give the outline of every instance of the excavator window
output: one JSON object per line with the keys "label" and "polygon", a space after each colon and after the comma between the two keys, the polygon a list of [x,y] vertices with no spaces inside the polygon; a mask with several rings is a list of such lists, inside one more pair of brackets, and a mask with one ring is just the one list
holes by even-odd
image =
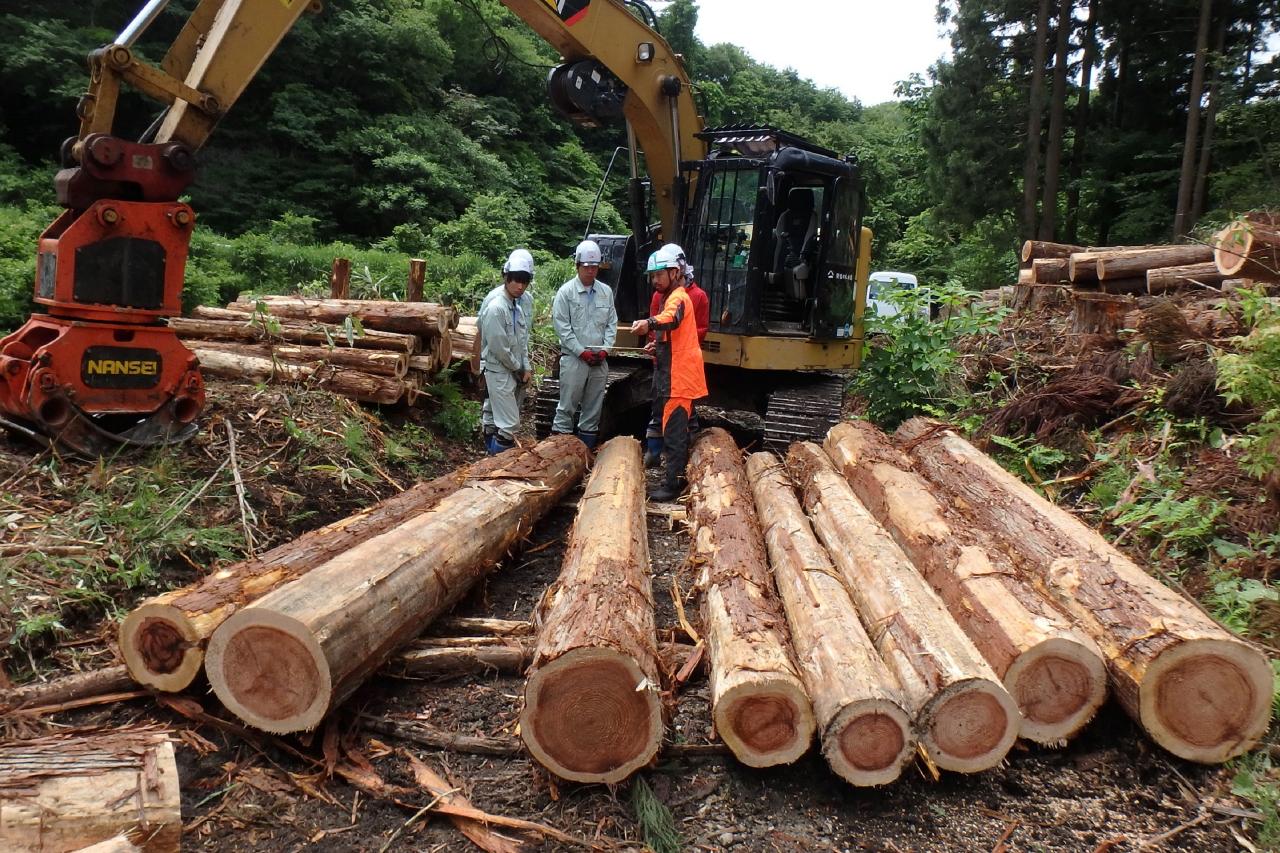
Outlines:
{"label": "excavator window", "polygon": [[744,326],[747,303],[747,287],[757,199],[761,176],[759,168],[714,170],[702,195],[691,239],[692,259],[699,283],[709,295],[712,327],[726,332],[739,329]]}

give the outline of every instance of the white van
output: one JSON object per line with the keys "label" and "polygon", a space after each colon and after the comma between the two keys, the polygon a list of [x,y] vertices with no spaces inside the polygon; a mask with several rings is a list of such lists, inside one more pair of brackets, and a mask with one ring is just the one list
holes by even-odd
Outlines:
{"label": "white van", "polygon": [[[880,271],[870,274],[867,301],[869,307],[874,307],[878,316],[884,318],[896,316],[900,311],[899,306],[888,301],[884,298],[887,291],[898,288],[915,290],[918,286],[917,275],[895,271]],[[930,315],[930,310],[927,302],[920,307],[920,315],[927,320]]]}

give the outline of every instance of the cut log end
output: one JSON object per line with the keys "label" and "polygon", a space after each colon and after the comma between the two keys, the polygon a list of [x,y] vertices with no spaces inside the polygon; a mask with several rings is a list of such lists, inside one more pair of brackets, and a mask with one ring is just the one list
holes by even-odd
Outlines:
{"label": "cut log end", "polygon": [[119,630],[119,646],[130,674],[140,684],[163,691],[176,692],[184,689],[197,677],[203,662],[199,639],[185,613],[167,604],[149,603],[138,607],[127,616]]}
{"label": "cut log end", "polygon": [[539,762],[560,777],[577,782],[610,783],[620,782],[651,761],[662,744],[662,712],[657,685],[651,684],[634,660],[609,648],[578,648],[537,669],[526,684],[525,708],[521,716],[521,737]]}
{"label": "cut log end", "polygon": [[1106,698],[1107,678],[1105,666],[1096,650],[1080,642],[1056,636],[1040,643],[1020,655],[1005,673],[1003,684],[1016,702],[1022,717],[1019,736],[1046,746],[1061,746],[1090,721]]}
{"label": "cut log end", "polygon": [[904,709],[893,703],[878,698],[849,704],[831,723],[822,737],[822,751],[832,769],[849,783],[860,786],[884,785],[895,781],[914,754],[916,745],[910,717]]}
{"label": "cut log end", "polygon": [[808,750],[816,728],[810,700],[797,680],[789,678],[772,678],[739,683],[726,690],[715,705],[713,717],[718,734],[742,763],[755,767],[764,767],[792,763]]}
{"label": "cut log end", "polygon": [[1161,654],[1149,667],[1139,695],[1141,720],[1151,737],[1164,748],[1184,759],[1205,763],[1219,763],[1249,751],[1258,741],[1269,726],[1274,675],[1265,657],[1244,644],[1221,640],[1203,639],[1186,641]]}
{"label": "cut log end", "polygon": [[234,614],[213,635],[209,643],[205,664],[215,692],[226,707],[243,720],[265,731],[278,734],[313,729],[320,723],[329,706],[332,689],[329,666],[312,632],[298,620],[264,609],[250,608]]}
{"label": "cut log end", "polygon": [[941,769],[970,773],[991,769],[1002,761],[1018,735],[1021,722],[1017,706],[1006,690],[996,683],[979,677],[956,682],[939,692],[922,711],[918,720],[921,744],[932,761]]}

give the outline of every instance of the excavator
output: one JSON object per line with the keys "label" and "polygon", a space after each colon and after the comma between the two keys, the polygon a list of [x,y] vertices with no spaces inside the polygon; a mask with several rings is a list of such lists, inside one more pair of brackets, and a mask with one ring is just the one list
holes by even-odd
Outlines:
{"label": "excavator", "polygon": [[[714,405],[761,414],[766,445],[822,436],[838,417],[843,379],[833,372],[856,367],[861,355],[871,234],[862,224],[865,196],[856,162],[776,128],[760,126],[704,127],[682,60],[644,18],[653,16],[638,0],[502,0],[503,4],[563,55],[548,77],[549,96],[556,109],[583,126],[625,123],[629,156],[630,235],[594,235],[605,251],[601,277],[615,287],[620,322],[647,315],[650,293],[640,268],[650,249],[677,236],[711,301],[711,326],[703,346]],[[206,395],[197,360],[163,321],[180,312],[184,269],[196,213],[179,198],[196,176],[196,153],[303,12],[320,12],[318,0],[200,0],[157,68],[141,60],[131,48],[168,2],[150,0],[116,39],[89,55],[90,85],[78,103],[79,133],[65,142],[55,185],[63,212],[39,237],[34,300],[46,310],[0,341],[0,426],[92,457],[125,446],[150,446],[183,440],[193,432]],[[647,364],[639,359],[623,359],[611,370],[606,411],[641,411],[649,394]],[[168,106],[138,142],[112,134],[118,97],[126,85]],[[545,429],[559,389],[554,379],[543,382],[536,421]],[[639,344],[620,333],[618,347]]]}

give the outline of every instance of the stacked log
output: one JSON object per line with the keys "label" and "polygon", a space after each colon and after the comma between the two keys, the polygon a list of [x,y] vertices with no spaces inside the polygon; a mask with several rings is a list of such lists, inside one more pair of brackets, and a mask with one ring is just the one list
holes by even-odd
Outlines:
{"label": "stacked log", "polygon": [[1218,625],[1191,602],[1162,585],[1080,521],[1043,498],[954,433],[917,418],[899,427],[897,438],[913,457],[917,468],[948,503],[999,542],[1022,574],[1031,579],[1098,644],[1107,660],[1113,691],[1128,713],[1163,747],[1181,758],[1206,763],[1221,762],[1250,750],[1268,728],[1274,683],[1267,657]]}
{"label": "stacked log", "polygon": [[533,757],[557,776],[577,782],[618,783],[651,761],[660,747],[664,729],[653,600],[650,583],[643,467],[639,441],[623,435],[602,446],[578,509],[558,582],[548,590],[539,607],[542,625],[525,690],[519,733]]}
{"label": "stacked log", "polygon": [[691,493],[689,516],[691,527],[690,562],[701,569],[702,619],[709,654],[712,713],[716,731],[741,762],[757,767],[791,763],[805,753],[812,739],[815,725],[811,703],[790,652],[786,619],[770,576],[764,545],[740,451],[727,431],[714,427],[701,433],[694,444],[688,468]]}
{"label": "stacked log", "polygon": [[747,459],[747,469],[779,593],[788,619],[796,658],[816,716],[822,752],[835,773],[857,786],[888,784],[898,777],[914,754],[916,745],[911,716],[907,711],[897,679],[884,663],[859,621],[856,610],[826,551],[819,543],[797,499],[789,476],[771,453],[755,453]]}
{"label": "stacked log", "polygon": [[[1019,285],[1029,288],[1039,285],[1070,285],[1083,290],[1098,290],[1111,294],[1156,294],[1187,287],[1219,285],[1227,276],[1205,266],[1215,260],[1213,247],[1198,244],[1133,246],[1087,247],[1027,240],[1022,249],[1021,260],[1031,272],[1024,277],[1020,272]],[[1030,308],[1029,291],[1014,304],[1021,309]]]}
{"label": "stacked log", "polygon": [[1203,262],[1194,264],[1148,269],[1146,273],[1147,292],[1155,296],[1169,291],[1201,286],[1208,287],[1218,287],[1228,277],[1219,271],[1216,264],[1212,262]]}
{"label": "stacked log", "polygon": [[424,338],[436,336],[457,326],[458,314],[453,308],[435,303],[407,302],[388,300],[316,299],[295,296],[264,295],[252,299],[236,301],[234,310],[254,311],[260,304],[271,316],[342,325],[349,316],[358,320],[366,328],[417,335]]}
{"label": "stacked log", "polygon": [[181,797],[173,744],[163,732],[127,729],[93,734],[55,735],[25,740],[10,740],[0,747],[0,847],[6,851],[54,851],[77,850],[125,835],[147,852],[177,853],[182,839]]}
{"label": "stacked log", "polygon": [[223,568],[194,583],[146,600],[127,616],[119,630],[119,646],[130,674],[138,683],[163,691],[179,692],[191,684],[203,666],[205,646],[213,631],[234,612],[374,536],[380,535],[426,512],[467,483],[507,476],[525,470],[531,449],[516,448],[399,493],[360,512],[286,542],[260,556]]}
{"label": "stacked log", "polygon": [[1225,278],[1245,277],[1271,282],[1280,280],[1280,214],[1265,212],[1253,212],[1234,221],[1216,235],[1214,242],[1213,260],[1217,269]]}
{"label": "stacked log", "polygon": [[453,330],[451,337],[451,344],[452,348],[450,357],[451,363],[458,364],[462,366],[470,376],[475,377],[480,375],[480,361],[481,345],[478,327],[478,318],[473,316],[461,317],[457,328]]}
{"label": "stacked log", "polygon": [[364,350],[387,350],[412,354],[418,351],[421,342],[416,336],[365,328],[361,333],[353,333],[349,339],[345,328],[339,325],[274,319],[270,330],[266,327],[259,316],[246,311],[200,306],[192,310],[191,318],[168,318],[168,324],[181,337],[204,340],[219,340],[253,342],[278,341],[283,343],[317,345],[328,347],[347,347]]}
{"label": "stacked log", "polygon": [[1018,708],[989,665],[948,612],[940,597],[915,570],[906,555],[858,499],[820,446],[806,442],[791,445],[786,466],[803,493],[803,503],[818,534],[842,576],[847,589],[880,654],[898,678],[916,720],[916,727],[923,751],[938,768],[962,772],[978,772],[998,765],[1013,744],[1021,724]]}
{"label": "stacked log", "polygon": [[285,381],[297,383],[312,383],[333,393],[364,402],[384,404],[394,404],[404,396],[406,388],[403,380],[333,366],[326,363],[306,364],[282,361],[275,358],[241,354],[213,348],[189,340],[184,342],[198,358],[202,372],[209,375],[260,383]]}
{"label": "stacked log", "polygon": [[845,422],[832,427],[823,446],[863,504],[894,537],[998,675],[1022,713],[1021,737],[1046,745],[1062,745],[1091,719],[1106,697],[1106,668],[1099,648],[1039,594],[1029,582],[1017,574],[1002,552],[980,531],[940,505],[905,456],[891,444],[887,436],[865,422]]}
{"label": "stacked log", "polygon": [[589,458],[581,443],[570,436],[554,436],[536,445],[518,464],[478,481],[471,481],[420,514],[341,553],[231,615],[212,633],[205,662],[208,679],[225,706],[247,723],[275,734],[312,729],[397,650],[456,602],[503,558],[582,476]]}

